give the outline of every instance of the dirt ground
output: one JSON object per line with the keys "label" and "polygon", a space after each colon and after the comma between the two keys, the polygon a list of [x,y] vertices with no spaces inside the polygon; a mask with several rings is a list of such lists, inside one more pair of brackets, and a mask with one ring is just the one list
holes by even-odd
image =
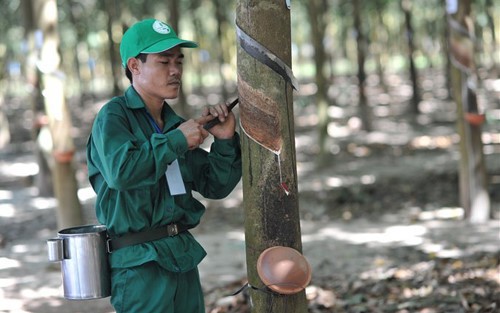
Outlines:
{"label": "dirt ground", "polygon": [[[490,200],[494,218],[487,223],[472,225],[462,221],[463,211],[458,204],[457,145],[453,121],[448,119],[450,104],[443,101],[440,106],[421,118],[428,122],[412,124],[392,116],[379,121],[374,132],[355,131],[355,120],[338,118],[333,126],[335,134],[350,130],[351,134],[329,139],[332,163],[318,170],[315,165],[314,115],[309,107],[297,107],[296,138],[303,250],[313,269],[313,278],[306,292],[309,302],[309,312],[419,312],[423,313],[460,312],[500,312],[500,117],[489,124],[485,133]],[[87,312],[98,313],[113,312],[108,299],[81,301],[63,300],[59,264],[47,262],[46,240],[56,235],[55,199],[39,197],[31,179],[37,170],[31,144],[22,141],[23,134],[14,134],[15,142],[0,150],[0,312]],[[200,266],[208,313],[248,312],[248,295],[228,296],[245,284],[246,275],[242,193],[240,184],[226,200],[205,201],[207,212],[194,234],[209,253]],[[93,212],[94,195],[87,183],[82,149],[77,162],[80,199],[83,205],[87,224],[95,223]],[[85,136],[81,135],[76,143],[82,148]],[[382,105],[397,112],[401,108]]]}

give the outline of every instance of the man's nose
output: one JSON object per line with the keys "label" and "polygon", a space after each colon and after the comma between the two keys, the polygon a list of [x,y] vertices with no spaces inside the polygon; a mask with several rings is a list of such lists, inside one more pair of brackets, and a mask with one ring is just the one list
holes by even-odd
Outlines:
{"label": "man's nose", "polygon": [[181,71],[182,73],[181,66],[179,64],[175,64],[175,62],[170,68],[170,74],[171,76],[180,75]]}

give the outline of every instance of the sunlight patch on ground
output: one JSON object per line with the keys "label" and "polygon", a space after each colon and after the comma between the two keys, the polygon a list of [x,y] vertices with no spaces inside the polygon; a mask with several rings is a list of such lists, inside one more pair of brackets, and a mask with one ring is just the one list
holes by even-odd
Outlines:
{"label": "sunlight patch on ground", "polygon": [[330,187],[338,187],[342,186],[342,179],[341,179],[337,177],[329,177],[327,178],[326,179],[326,185]]}
{"label": "sunlight patch on ground", "polygon": [[362,176],[361,176],[360,180],[362,184],[367,185],[374,184],[376,182],[376,178],[375,175],[364,175]]}
{"label": "sunlight patch on ground", "polygon": [[462,219],[464,215],[464,211],[463,208],[455,207],[457,208],[449,208],[445,207],[437,210],[428,211],[420,212],[418,216],[419,220],[426,221],[424,220],[445,219]]}
{"label": "sunlight patch on ground", "polygon": [[12,299],[4,299],[4,298],[1,293],[0,296],[0,300],[1,298],[0,305],[0,312],[7,312],[26,313],[30,313],[27,311],[22,310],[23,305],[23,301],[22,300]]}
{"label": "sunlight patch on ground", "polygon": [[8,190],[0,190],[0,200],[12,200],[13,196],[13,192]]}
{"label": "sunlight patch on ground", "polygon": [[0,260],[0,270],[2,270],[12,268],[16,268],[21,266],[21,264],[20,262],[16,260],[3,257],[1,257]]}
{"label": "sunlight patch on ground", "polygon": [[420,136],[415,138],[411,141],[410,146],[416,149],[435,149],[437,148],[442,149],[446,149],[450,147],[455,144],[457,139],[456,136],[450,135],[452,136]]}
{"label": "sunlight patch on ground", "polygon": [[15,216],[15,208],[12,204],[8,203],[4,204],[0,204],[0,217],[10,218]]}
{"label": "sunlight patch on ground", "polygon": [[238,207],[241,205],[242,201],[242,199],[237,197],[233,198],[228,198],[221,201],[221,205],[225,208],[233,208]]}
{"label": "sunlight patch on ground", "polygon": [[[406,145],[410,140],[410,134],[407,133],[406,126],[402,123],[393,122],[389,121],[385,121],[379,125],[380,127],[385,129],[388,132],[374,131],[366,135],[366,142],[369,144],[377,144],[402,145]],[[388,133],[390,131],[393,133]]]}
{"label": "sunlight patch on ground", "polygon": [[35,208],[42,210],[47,209],[51,209],[57,206],[57,200],[54,198],[49,198],[37,197],[35,198],[34,198],[29,201],[31,206],[33,206]]}
{"label": "sunlight patch on ground", "polygon": [[0,164],[0,174],[7,176],[22,177],[29,176],[37,174],[39,170],[38,165],[34,162],[28,162],[26,163],[6,163]]}
{"label": "sunlight patch on ground", "polygon": [[84,188],[80,188],[77,193],[78,193],[78,198],[83,202],[94,199],[96,198],[96,194],[92,188],[93,187],[86,187]]}
{"label": "sunlight patch on ground", "polygon": [[493,90],[497,92],[500,92],[500,79],[495,79],[497,80],[492,79],[488,79],[484,82],[486,86],[486,87]]}
{"label": "sunlight patch on ground", "polygon": [[297,116],[295,120],[295,123],[297,127],[310,127],[318,124],[319,119],[318,119],[317,115],[311,114],[307,114],[309,115],[305,115]]}
{"label": "sunlight patch on ground", "polygon": [[345,109],[341,108],[337,106],[329,106],[327,110],[327,113],[330,118],[337,119],[345,118],[346,116]]}
{"label": "sunlight patch on ground", "polygon": [[227,233],[227,238],[231,240],[245,241],[245,233],[242,231],[231,231]]}
{"label": "sunlight patch on ground", "polygon": [[299,189],[301,192],[306,191],[324,191],[325,187],[334,188],[351,185],[356,183],[360,183],[365,185],[369,185],[375,183],[376,179],[375,175],[363,175],[361,176],[331,176],[316,178],[310,181],[299,183]]}
{"label": "sunlight patch on ground", "polygon": [[436,243],[424,243],[421,247],[422,251],[433,256],[443,258],[455,258],[459,257],[464,254],[463,253],[461,249],[456,248],[446,248],[444,245]]}
{"label": "sunlight patch on ground", "polygon": [[399,243],[406,246],[413,246],[421,244],[425,240],[421,237],[427,233],[427,229],[421,225],[397,225],[388,227],[384,230],[377,232],[354,233],[345,231],[338,228],[331,228],[329,227],[321,229],[317,234],[305,235],[303,237],[303,242],[308,242],[325,240],[331,238],[355,244],[384,245],[396,243]]}
{"label": "sunlight patch on ground", "polygon": [[54,306],[60,306],[61,302],[60,298],[62,293],[62,288],[59,287],[55,288],[47,287],[43,287],[37,290],[33,289],[29,289],[29,288],[22,289],[20,293],[23,299],[32,299],[47,298],[54,297],[58,299],[51,299],[49,303]]}
{"label": "sunlight patch on ground", "polygon": [[333,122],[332,122],[328,124],[327,131],[329,136],[333,138],[341,138],[349,136],[352,133],[349,127],[344,126],[340,126],[340,124]]}

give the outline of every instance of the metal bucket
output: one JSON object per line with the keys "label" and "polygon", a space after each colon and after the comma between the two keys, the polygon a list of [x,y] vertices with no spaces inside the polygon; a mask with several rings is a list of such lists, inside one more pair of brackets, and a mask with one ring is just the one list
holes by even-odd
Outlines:
{"label": "metal bucket", "polygon": [[108,260],[108,255],[106,247],[107,233],[106,227],[102,225],[90,225],[64,229],[58,232],[58,237],[47,240],[48,248],[48,255],[49,261],[61,261],[62,265],[62,275],[64,291],[64,298],[72,300],[96,299],[111,296],[111,289],[110,272]]}

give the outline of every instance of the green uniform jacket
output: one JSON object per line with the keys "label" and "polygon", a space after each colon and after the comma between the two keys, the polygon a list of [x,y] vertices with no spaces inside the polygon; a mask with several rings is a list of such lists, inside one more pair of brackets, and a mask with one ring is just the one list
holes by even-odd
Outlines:
{"label": "green uniform jacket", "polygon": [[[89,180],[97,195],[96,204],[96,213],[98,221],[107,227],[110,236],[114,237],[133,232],[139,232],[173,223],[192,228],[198,224],[205,208],[201,203],[192,196],[192,191],[196,191],[206,198],[219,199],[226,197],[234,188],[241,178],[241,151],[238,134],[227,140],[214,140],[209,152],[199,148],[188,151],[187,141],[181,131],[176,129],[184,120],[179,117],[166,102],[162,112],[165,125],[162,133],[156,133],[150,120],[144,103],[133,87],[129,87],[124,96],[114,98],[104,105],[97,115],[87,145],[87,156]],[[175,272],[186,272],[196,267],[206,255],[205,251],[189,232],[184,232],[176,236],[164,238],[156,241],[123,248],[110,253],[110,263],[113,268],[133,267],[152,261],[158,262],[165,269]],[[183,195],[170,196],[165,175],[168,165],[176,159],[179,160],[183,181],[187,192]]]}

